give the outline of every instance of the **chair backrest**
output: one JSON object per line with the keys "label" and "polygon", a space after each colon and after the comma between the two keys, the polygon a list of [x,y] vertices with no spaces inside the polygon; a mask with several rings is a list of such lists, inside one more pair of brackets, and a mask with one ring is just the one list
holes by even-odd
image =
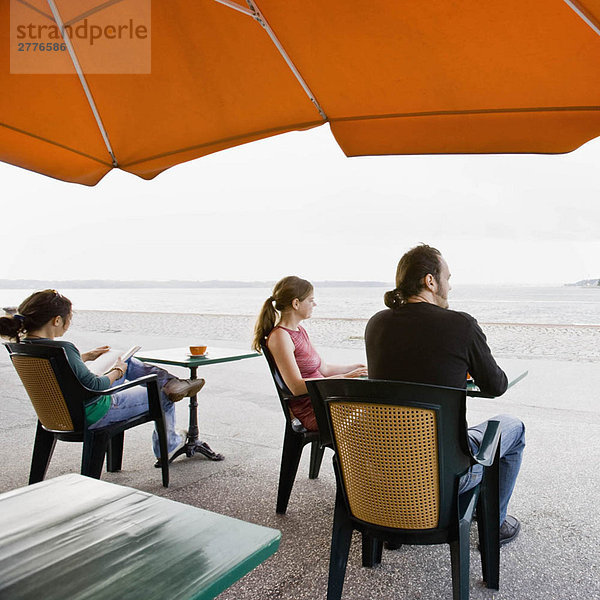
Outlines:
{"label": "chair backrest", "polygon": [[377,380],[339,379],[325,379],[306,382],[314,402],[321,403],[324,411],[315,411],[320,430],[328,429],[336,456],[339,481],[343,483],[344,497],[350,514],[357,520],[382,527],[409,530],[447,529],[458,521],[457,493],[458,479],[472,463],[467,441],[466,406],[466,390],[419,384]]}
{"label": "chair backrest", "polygon": [[5,343],[10,355],[11,360],[26,390],[42,426],[51,432],[83,432],[85,422],[84,403],[98,394],[84,388],[77,379],[68,362],[64,348],[59,346],[25,343]]}
{"label": "chair backrest", "polygon": [[287,422],[291,425],[291,421],[293,420],[293,416],[289,407],[288,402],[291,399],[295,397],[294,395],[286,384],[278,368],[274,358],[267,346],[265,342],[261,342],[261,350],[267,361],[281,404]]}

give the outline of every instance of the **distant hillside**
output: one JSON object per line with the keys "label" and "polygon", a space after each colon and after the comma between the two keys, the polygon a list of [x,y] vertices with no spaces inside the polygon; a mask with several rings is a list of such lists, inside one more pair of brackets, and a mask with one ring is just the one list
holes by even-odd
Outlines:
{"label": "distant hillside", "polygon": [[600,279],[589,279],[585,280],[582,280],[574,283],[566,284],[568,286],[589,287],[600,287]]}
{"label": "distant hillside", "polygon": [[[48,288],[65,289],[112,289],[169,288],[173,289],[196,288],[271,288],[276,281],[221,281],[217,280],[205,281],[189,281],[181,280],[159,281],[125,281],[103,280],[27,280],[23,279],[15,280],[0,279],[0,289],[44,289]],[[372,281],[314,281],[314,285],[320,287],[376,287],[389,286],[391,283]]]}

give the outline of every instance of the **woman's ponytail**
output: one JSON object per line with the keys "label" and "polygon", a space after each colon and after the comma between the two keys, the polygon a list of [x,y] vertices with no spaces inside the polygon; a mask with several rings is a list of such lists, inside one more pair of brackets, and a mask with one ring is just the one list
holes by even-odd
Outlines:
{"label": "woman's ponytail", "polygon": [[16,315],[0,317],[0,336],[19,341],[19,336],[24,330],[24,317],[17,313]]}
{"label": "woman's ponytail", "polygon": [[254,334],[252,348],[258,352],[262,352],[261,343],[264,343],[265,339],[275,326],[278,318],[278,314],[273,305],[274,301],[273,295],[265,301],[255,324]]}

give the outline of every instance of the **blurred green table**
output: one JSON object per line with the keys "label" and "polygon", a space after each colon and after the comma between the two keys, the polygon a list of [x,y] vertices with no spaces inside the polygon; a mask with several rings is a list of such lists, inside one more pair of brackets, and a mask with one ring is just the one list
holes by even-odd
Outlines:
{"label": "blurred green table", "polygon": [[281,533],[277,530],[256,525],[176,502],[144,492],[75,474],[69,474],[11,491],[0,495],[0,598],[9,600],[141,600],[203,600],[212,599],[273,554],[278,549]]}
{"label": "blurred green table", "polygon": [[[236,361],[260,356],[258,352],[210,346],[204,356],[190,356],[188,347],[164,349],[137,353],[135,357],[144,362],[190,368],[190,379],[196,379],[198,367]],[[185,446],[172,456],[171,461],[185,453],[187,457],[191,457],[197,452],[212,460],[217,461],[223,460],[224,456],[212,450],[207,443],[199,440],[199,435],[197,409],[198,404],[196,394],[190,398],[188,436]],[[161,466],[158,461],[155,466]]]}

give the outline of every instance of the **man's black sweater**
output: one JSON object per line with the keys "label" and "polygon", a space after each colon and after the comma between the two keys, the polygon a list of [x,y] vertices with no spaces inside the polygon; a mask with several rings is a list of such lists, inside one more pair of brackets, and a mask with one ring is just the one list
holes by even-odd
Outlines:
{"label": "man's black sweater", "polygon": [[494,360],[484,335],[476,320],[467,313],[445,309],[433,304],[421,302],[405,304],[397,309],[386,309],[375,314],[368,322],[365,333],[369,378],[414,382],[462,388],[466,386],[467,371],[471,374],[479,388],[484,392],[494,396],[502,395],[507,389],[507,377]]}

